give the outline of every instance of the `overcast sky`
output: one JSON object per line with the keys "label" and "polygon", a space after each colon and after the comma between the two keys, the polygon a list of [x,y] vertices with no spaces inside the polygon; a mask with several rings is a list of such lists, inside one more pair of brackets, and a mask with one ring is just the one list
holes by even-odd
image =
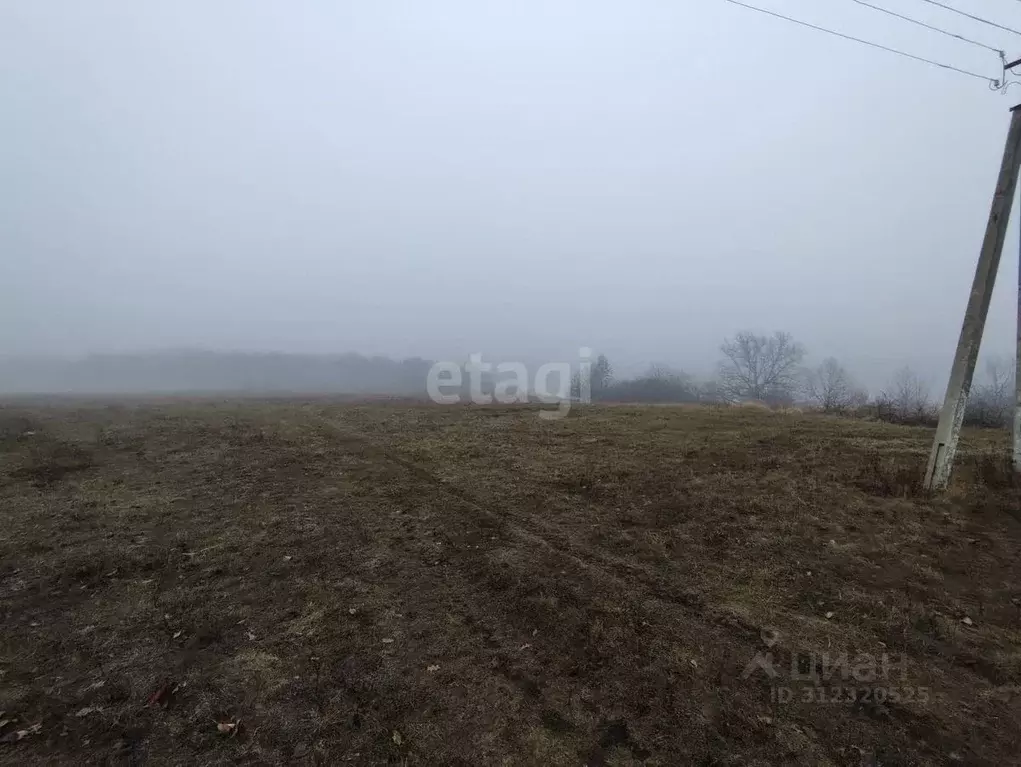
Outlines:
{"label": "overcast sky", "polygon": [[[791,331],[819,358],[835,354],[873,385],[905,363],[940,385],[953,350],[986,220],[1011,108],[1021,97],[1021,86],[999,96],[979,80],[811,31],[717,0],[448,0],[91,2],[0,0],[0,290],[0,353],[102,351],[182,347],[365,352],[450,359],[481,350],[494,359],[570,358],[581,344],[606,352],[623,370],[656,359],[697,371],[710,369],[722,337],[742,329]],[[902,22],[846,0],[751,0],[773,9],[993,77],[999,76],[997,54]],[[1010,235],[983,349],[1011,353],[1017,280],[1017,235]],[[916,0],[873,1],[1020,56],[1021,36],[983,26]],[[1021,30],[1021,3],[1011,0],[957,1],[959,6]]]}

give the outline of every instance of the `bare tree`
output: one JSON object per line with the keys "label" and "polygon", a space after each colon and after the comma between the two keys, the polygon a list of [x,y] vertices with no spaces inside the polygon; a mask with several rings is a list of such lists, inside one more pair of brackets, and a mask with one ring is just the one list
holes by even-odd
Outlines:
{"label": "bare tree", "polygon": [[882,419],[905,423],[928,423],[936,418],[935,407],[930,398],[928,386],[908,367],[904,367],[895,373],[888,387],[881,392],[877,399],[877,408]]}
{"label": "bare tree", "polygon": [[806,371],[804,378],[804,394],[808,401],[825,412],[830,413],[837,412],[849,408],[855,395],[856,388],[849,373],[834,357],[828,357],[816,368]]}
{"label": "bare tree", "polygon": [[791,402],[797,389],[799,365],[804,356],[804,349],[788,333],[777,331],[771,336],[760,336],[750,332],[742,332],[724,342],[720,349],[725,359],[720,363],[718,381],[721,392],[730,400],[754,399],[770,402]]}
{"label": "bare tree", "polygon": [[992,427],[1002,427],[1012,423],[1015,393],[1014,385],[1016,368],[1014,360],[1009,360],[1002,357],[994,357],[987,360],[982,381],[972,389],[967,403],[966,422],[972,425]]}
{"label": "bare tree", "polygon": [[591,369],[591,389],[593,398],[598,398],[612,386],[613,380],[613,369],[606,355],[600,354]]}
{"label": "bare tree", "polygon": [[686,374],[676,370],[670,366],[664,363],[653,362],[649,366],[644,374],[644,378],[656,380],[673,380],[679,378],[687,378]]}
{"label": "bare tree", "polygon": [[848,404],[849,409],[854,410],[865,408],[868,406],[870,399],[870,394],[867,388],[860,386],[855,386],[852,390],[850,400]]}
{"label": "bare tree", "polygon": [[[587,388],[589,396],[594,400],[603,398],[613,384],[613,369],[606,355],[600,354],[590,368]],[[576,374],[572,378],[570,387],[571,397],[578,398],[584,394],[586,388],[580,374]]]}

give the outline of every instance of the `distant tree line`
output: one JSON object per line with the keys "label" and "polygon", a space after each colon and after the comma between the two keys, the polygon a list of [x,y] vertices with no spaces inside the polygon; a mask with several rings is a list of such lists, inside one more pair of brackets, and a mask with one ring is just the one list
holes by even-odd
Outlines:
{"label": "distant tree line", "polygon": [[320,355],[276,353],[221,352],[196,350],[121,354],[99,354],[73,359],[37,358],[0,358],[0,391],[11,393],[89,393],[196,392],[230,391],[249,392],[340,393],[409,396],[422,396],[431,362],[417,358],[401,360],[355,354]]}
{"label": "distant tree line", "polygon": [[[814,366],[805,366],[806,349],[785,331],[766,335],[745,331],[723,341],[715,376],[699,383],[694,376],[662,364],[652,364],[645,373],[634,378],[616,379],[610,361],[601,354],[593,365],[590,388],[592,401],[731,404],[753,403],[776,408],[800,406],[827,413],[918,425],[933,425],[938,421],[939,407],[925,382],[907,366],[897,371],[880,391],[873,395],[835,358],[829,356]],[[1010,425],[1013,417],[1015,361],[996,358],[988,360],[973,384],[964,421],[968,425],[999,428]],[[583,383],[576,376],[571,392],[576,398],[581,393]]]}
{"label": "distant tree line", "polygon": [[[174,392],[336,393],[424,397],[431,361],[418,358],[401,360],[355,354],[320,355],[182,350],[145,353],[92,355],[75,359],[33,358],[0,358],[0,393],[115,393]],[[907,424],[936,424],[939,406],[924,380],[908,367],[897,371],[883,388],[871,395],[839,361],[831,356],[814,365],[805,365],[806,350],[787,332],[762,335],[747,330],[723,341],[715,374],[701,379],[665,364],[653,363],[639,376],[618,378],[608,357],[600,354],[591,364],[587,390],[577,374],[570,383],[570,394],[577,399],[588,393],[595,402],[750,404],[779,408],[801,407],[828,413]],[[964,422],[970,426],[1009,427],[1013,419],[1015,361],[992,357],[980,368],[972,387]],[[499,375],[484,375],[481,389],[491,393],[499,383]],[[463,380],[464,395],[469,395],[470,378]]]}
{"label": "distant tree line", "polygon": [[[600,355],[592,367],[591,397],[593,401],[613,402],[682,403],[700,402],[703,398],[699,385],[692,376],[660,363],[652,363],[643,375],[628,379],[615,379],[611,365],[604,355]],[[577,377],[572,385],[572,396],[578,397],[581,393],[581,384]]]}

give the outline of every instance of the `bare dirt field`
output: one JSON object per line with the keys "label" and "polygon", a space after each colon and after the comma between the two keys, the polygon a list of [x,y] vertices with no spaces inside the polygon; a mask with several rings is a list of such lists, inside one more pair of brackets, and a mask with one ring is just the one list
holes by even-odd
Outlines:
{"label": "bare dirt field", "polygon": [[1021,762],[1021,493],[1009,476],[1004,433],[966,433],[954,485],[945,497],[929,498],[918,489],[931,431],[810,416],[697,408],[577,407],[565,421],[541,421],[532,407],[443,407],[402,403],[209,401],[17,403],[0,409],[0,759],[7,764],[631,765],[1003,765]]}

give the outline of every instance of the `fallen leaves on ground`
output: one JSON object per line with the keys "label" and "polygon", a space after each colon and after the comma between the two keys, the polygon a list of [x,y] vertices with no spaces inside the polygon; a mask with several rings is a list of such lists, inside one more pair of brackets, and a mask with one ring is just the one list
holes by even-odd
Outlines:
{"label": "fallen leaves on ground", "polygon": [[40,722],[25,729],[13,731],[1,737],[0,738],[0,743],[15,743],[31,735],[41,732],[42,726]]}
{"label": "fallen leaves on ground", "polygon": [[233,721],[221,721],[217,723],[217,731],[221,734],[233,737],[237,734],[240,723],[240,719]]}
{"label": "fallen leaves on ground", "polygon": [[146,705],[149,706],[157,705],[165,707],[172,692],[170,681],[165,681],[158,689],[151,694],[147,701]]}

